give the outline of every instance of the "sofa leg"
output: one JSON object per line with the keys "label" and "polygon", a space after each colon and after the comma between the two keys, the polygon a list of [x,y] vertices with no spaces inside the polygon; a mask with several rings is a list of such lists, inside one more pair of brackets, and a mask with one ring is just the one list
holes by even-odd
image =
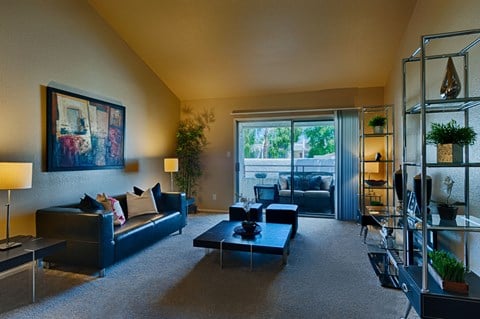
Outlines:
{"label": "sofa leg", "polygon": [[106,276],[106,270],[107,269],[104,268],[100,269],[99,273],[99,277],[102,278]]}
{"label": "sofa leg", "polygon": [[179,231],[179,235],[183,234],[182,233],[182,229],[184,228],[180,228]]}

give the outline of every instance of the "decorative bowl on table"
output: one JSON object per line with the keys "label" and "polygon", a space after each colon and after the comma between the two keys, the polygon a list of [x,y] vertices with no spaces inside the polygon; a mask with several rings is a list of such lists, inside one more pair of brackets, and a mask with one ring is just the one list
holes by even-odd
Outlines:
{"label": "decorative bowl on table", "polygon": [[374,180],[368,179],[370,180],[365,180],[365,183],[369,186],[373,187],[375,186],[379,187],[377,186],[382,186],[386,184],[386,181],[384,180]]}
{"label": "decorative bowl on table", "polygon": [[257,222],[251,221],[243,221],[241,225],[234,228],[234,233],[243,237],[253,237],[261,232],[261,226],[256,223]]}

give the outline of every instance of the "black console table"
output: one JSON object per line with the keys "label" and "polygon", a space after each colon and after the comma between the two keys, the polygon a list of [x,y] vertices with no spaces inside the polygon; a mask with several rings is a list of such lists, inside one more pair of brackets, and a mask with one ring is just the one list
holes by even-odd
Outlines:
{"label": "black console table", "polygon": [[[407,266],[405,267],[400,267],[399,272],[401,287],[408,298],[411,306],[415,308],[419,316],[423,318],[450,318],[454,319],[465,318],[476,318],[480,312],[480,278],[473,273],[466,274],[466,280],[469,284],[469,294],[465,295],[447,292],[441,289],[435,281],[429,275],[429,291],[422,292],[421,288],[422,276],[422,268],[419,266]],[[407,309],[406,318],[410,309]]]}
{"label": "black console table", "polygon": [[45,257],[57,251],[66,247],[66,241],[64,240],[37,238],[30,236],[16,236],[10,239],[15,242],[19,242],[23,245],[4,251],[0,251],[0,272],[1,272],[32,262],[32,302],[35,302],[35,261],[41,260]]}

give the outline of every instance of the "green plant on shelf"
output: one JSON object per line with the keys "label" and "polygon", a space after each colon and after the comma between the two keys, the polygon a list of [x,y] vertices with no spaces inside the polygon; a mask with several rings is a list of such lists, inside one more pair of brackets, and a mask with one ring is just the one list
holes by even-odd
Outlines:
{"label": "green plant on shelf", "polygon": [[476,132],[470,127],[463,127],[459,124],[453,119],[451,121],[445,124],[443,123],[431,123],[431,130],[427,133],[426,138],[426,142],[429,144],[457,144],[462,146],[469,145],[473,145],[476,140]]}
{"label": "green plant on shelf", "polygon": [[381,126],[381,127],[385,126],[386,122],[386,117],[378,115],[376,116],[375,116],[369,120],[368,125],[372,127]]}
{"label": "green plant on shelf", "polygon": [[449,253],[443,250],[436,250],[429,252],[428,256],[431,260],[431,263],[433,267],[442,279],[444,280],[456,282],[465,282],[465,274],[466,270],[464,264],[456,259],[456,258]]}

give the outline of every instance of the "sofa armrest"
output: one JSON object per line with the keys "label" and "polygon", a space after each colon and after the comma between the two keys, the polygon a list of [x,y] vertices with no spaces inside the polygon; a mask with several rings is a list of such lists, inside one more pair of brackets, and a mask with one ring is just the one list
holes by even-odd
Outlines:
{"label": "sofa armrest", "polygon": [[334,213],[335,211],[335,186],[333,182],[330,186],[329,190],[330,196],[330,202],[331,212]]}
{"label": "sofa armrest", "polygon": [[87,212],[81,210],[75,207],[64,207],[60,206],[36,210],[36,233],[37,237],[63,239],[67,241],[67,250],[52,256],[51,261],[69,264],[79,264],[87,266],[91,266],[102,269],[114,263],[114,237],[113,214],[111,211],[107,212],[102,210]]}
{"label": "sofa armrest", "polygon": [[161,212],[167,213],[176,212],[180,212],[182,216],[182,227],[186,225],[187,219],[188,204],[187,203],[186,194],[179,192],[162,192],[161,201],[161,207],[156,208]]}

